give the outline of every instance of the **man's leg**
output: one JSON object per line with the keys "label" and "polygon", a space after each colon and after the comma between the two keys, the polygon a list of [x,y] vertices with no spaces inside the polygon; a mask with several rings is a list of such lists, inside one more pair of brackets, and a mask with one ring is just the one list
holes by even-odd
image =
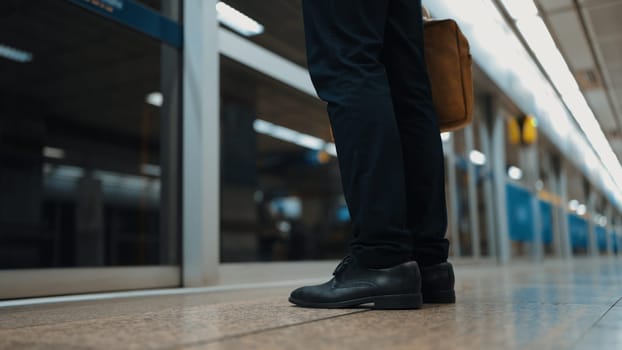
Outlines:
{"label": "man's leg", "polygon": [[382,48],[389,0],[303,0],[309,70],[319,96],[328,103],[328,111],[335,138],[344,191],[354,226],[354,237],[350,245],[351,254],[338,265],[331,280],[323,284],[298,288],[291,293],[289,301],[299,306],[328,308],[353,306],[371,303],[382,309],[418,308],[422,306],[421,279],[418,263],[410,260],[412,253],[412,234],[407,228],[404,170],[400,139],[385,68],[379,60]]}
{"label": "man's leg", "polygon": [[414,235],[413,257],[422,268],[447,261],[449,243],[445,236],[447,225],[444,179],[444,160],[437,118],[433,104],[423,49],[423,25],[420,0],[390,0],[387,15],[388,19],[385,34],[385,44],[381,59],[386,67],[392,93],[394,107],[401,140],[404,161],[408,224]]}
{"label": "man's leg", "polygon": [[405,186],[402,147],[385,68],[380,61],[390,0],[304,0],[303,5],[309,70],[318,94],[328,105],[328,111],[336,143],[344,193],[353,222],[354,236],[350,246],[351,254],[355,256],[362,265],[369,267],[383,267],[395,265],[411,259],[412,236],[407,227]]}

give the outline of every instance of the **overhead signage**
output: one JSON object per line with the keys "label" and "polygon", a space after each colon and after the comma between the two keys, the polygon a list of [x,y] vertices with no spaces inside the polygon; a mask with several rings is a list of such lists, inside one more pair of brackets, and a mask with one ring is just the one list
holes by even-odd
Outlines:
{"label": "overhead signage", "polygon": [[158,12],[134,0],[66,0],[71,3],[116,21],[132,29],[152,37],[174,47],[181,49],[183,40],[182,35],[182,29],[180,24],[162,15]]}
{"label": "overhead signage", "polygon": [[84,2],[96,7],[98,7],[110,13],[112,13],[117,10],[122,10],[124,5],[124,0],[83,0]]}

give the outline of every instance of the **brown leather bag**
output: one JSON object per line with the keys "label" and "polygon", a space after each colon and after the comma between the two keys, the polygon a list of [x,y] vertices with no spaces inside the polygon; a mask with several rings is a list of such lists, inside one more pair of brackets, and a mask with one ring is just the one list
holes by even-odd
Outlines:
{"label": "brown leather bag", "polygon": [[469,50],[469,43],[456,22],[450,19],[438,20],[431,20],[424,8],[424,45],[425,57],[431,85],[434,104],[439,120],[440,129],[444,132],[463,128],[471,122],[473,117],[473,99],[472,60]]}

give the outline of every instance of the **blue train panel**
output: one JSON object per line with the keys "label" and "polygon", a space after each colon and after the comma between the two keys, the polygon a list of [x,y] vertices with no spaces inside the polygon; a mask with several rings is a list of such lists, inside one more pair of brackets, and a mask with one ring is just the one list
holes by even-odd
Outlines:
{"label": "blue train panel", "polygon": [[544,244],[548,244],[552,243],[553,239],[553,207],[550,203],[540,200],[539,201],[540,214],[541,218],[542,240]]}
{"label": "blue train panel", "polygon": [[586,220],[576,215],[572,214],[568,214],[568,221],[571,240],[572,247],[577,248],[587,248],[588,244],[588,224]]}
{"label": "blue train panel", "polygon": [[600,251],[606,251],[607,247],[607,231],[605,227],[600,226],[596,226],[595,228],[595,232],[598,246]]}
{"label": "blue train panel", "polygon": [[[533,222],[534,216],[532,204],[533,195],[525,189],[511,184],[506,185],[507,193],[507,203],[508,221],[510,233],[510,239],[517,241],[529,242],[534,240],[534,233]],[[544,244],[550,244],[553,240],[553,206],[547,202],[540,200],[538,202],[539,206],[541,223],[541,236]]]}
{"label": "blue train panel", "polygon": [[531,202],[532,196],[530,192],[522,188],[509,184],[506,187],[508,221],[511,240],[520,241],[529,241],[533,240],[533,212]]}

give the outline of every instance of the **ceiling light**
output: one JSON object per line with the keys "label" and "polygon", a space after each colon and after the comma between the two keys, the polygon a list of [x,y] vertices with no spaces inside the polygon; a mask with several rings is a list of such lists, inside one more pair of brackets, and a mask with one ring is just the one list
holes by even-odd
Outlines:
{"label": "ceiling light", "polygon": [[537,180],[535,184],[535,189],[538,191],[542,191],[544,187],[544,184],[542,180]]}
{"label": "ceiling light", "polygon": [[53,171],[54,176],[56,176],[62,178],[68,178],[77,179],[83,177],[85,173],[83,168],[80,167],[70,166],[61,165],[54,168]]}
{"label": "ceiling light", "polygon": [[278,139],[292,143],[296,143],[298,139],[298,132],[288,128],[276,125],[274,125],[273,128],[272,133],[269,135],[271,136]]}
{"label": "ceiling light", "polygon": [[315,150],[321,150],[323,149],[326,142],[323,140],[319,138],[309,135],[299,133],[295,142],[297,144],[304,147]]}
{"label": "ceiling light", "polygon": [[336,146],[334,143],[327,143],[324,150],[329,154],[335,157],[337,157],[337,153]]}
{"label": "ceiling light", "polygon": [[[529,18],[520,18],[516,23],[518,29],[555,87],[561,96],[562,100],[581,129],[597,155],[601,160],[603,166],[611,176],[618,191],[622,186],[622,165],[614,152],[597,119],[585,98],[572,72],[557,46],[542,18],[535,16]],[[517,1],[507,0],[503,3],[532,3],[532,1]]]}
{"label": "ceiling light", "polygon": [[508,175],[511,179],[515,180],[519,180],[522,179],[523,175],[523,173],[521,169],[515,166],[510,166],[508,170]]}
{"label": "ceiling light", "polygon": [[151,164],[142,164],[141,167],[141,173],[152,176],[157,177],[161,176],[161,168],[159,165]]}
{"label": "ceiling light", "polygon": [[[525,111],[536,114],[551,140],[561,149],[568,149],[563,153],[568,157],[576,157],[578,165],[587,177],[606,193],[610,193],[610,197],[618,209],[622,210],[622,166],[582,93],[574,77],[537,10],[533,0],[477,0],[467,1],[443,0],[423,0],[424,4],[435,14],[456,19],[471,43],[471,51],[475,59],[498,86]],[[500,1],[516,22],[517,34],[501,14],[497,5]]]}
{"label": "ceiling light", "polygon": [[291,230],[291,225],[289,222],[285,221],[279,221],[276,226],[279,231],[283,233],[289,233]]}
{"label": "ceiling light", "polygon": [[526,18],[533,17],[538,15],[538,10],[535,4],[532,0],[501,0],[503,5],[510,15],[512,17],[515,19],[521,19]]}
{"label": "ceiling light", "polygon": [[306,134],[281,126],[272,123],[261,119],[256,119],[253,124],[254,130],[259,133],[309,149],[317,151],[324,151],[331,155],[336,156],[336,152],[334,144],[328,143],[322,139],[311,135]]}
{"label": "ceiling light", "polygon": [[254,192],[254,201],[258,203],[263,201],[264,197],[264,193],[260,190],[258,190]]}
{"label": "ceiling light", "polygon": [[586,206],[584,204],[580,204],[577,208],[576,213],[577,211],[577,214],[582,216],[586,214],[587,210]]}
{"label": "ceiling light", "polygon": [[486,162],[486,156],[481,152],[477,150],[472,150],[470,153],[469,157],[472,163],[476,165],[484,165]]}
{"label": "ceiling light", "polygon": [[0,56],[17,62],[23,63],[27,63],[33,61],[33,54],[28,52],[24,51],[2,44],[0,44]]}
{"label": "ceiling light", "polygon": [[163,94],[160,92],[151,92],[153,93],[149,93],[146,97],[145,102],[149,104],[157,107],[161,107],[163,104]]}
{"label": "ceiling light", "polygon": [[273,124],[264,120],[256,119],[253,125],[256,132],[264,134],[269,134],[272,132],[273,128]]}
{"label": "ceiling light", "polygon": [[578,209],[579,205],[580,204],[578,200],[574,199],[570,201],[569,200],[568,206],[570,210],[575,211]]}
{"label": "ceiling light", "polygon": [[219,1],[216,5],[218,20],[222,23],[241,34],[247,36],[254,36],[263,33],[264,27],[256,21],[225,3]]}
{"label": "ceiling light", "polygon": [[42,152],[44,157],[49,158],[61,159],[65,157],[65,151],[62,149],[51,147],[46,147],[48,146],[44,147]]}

